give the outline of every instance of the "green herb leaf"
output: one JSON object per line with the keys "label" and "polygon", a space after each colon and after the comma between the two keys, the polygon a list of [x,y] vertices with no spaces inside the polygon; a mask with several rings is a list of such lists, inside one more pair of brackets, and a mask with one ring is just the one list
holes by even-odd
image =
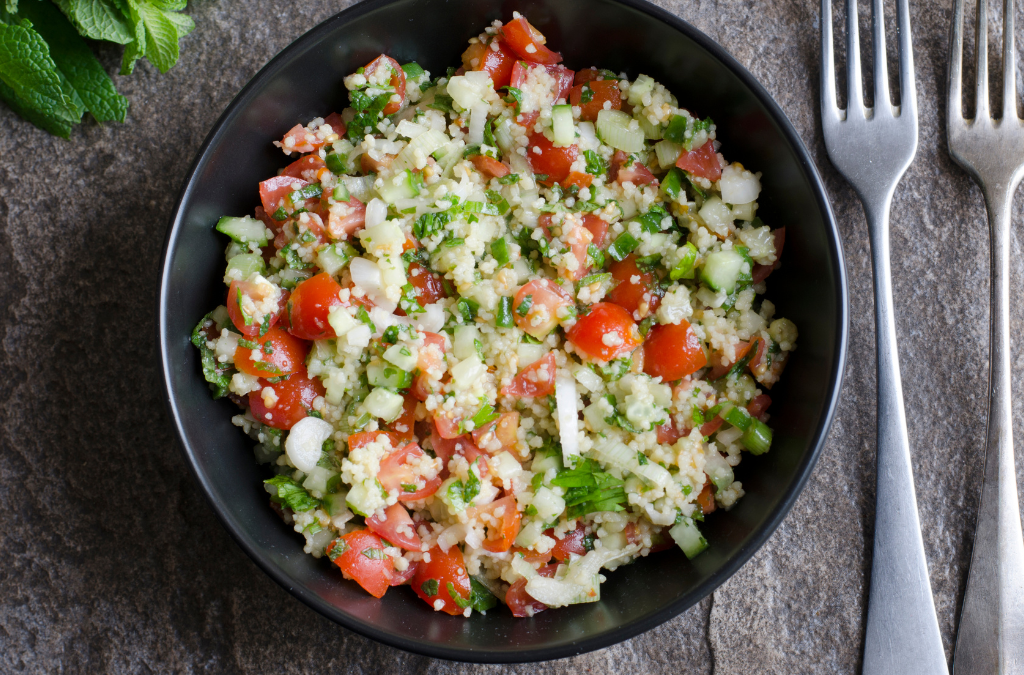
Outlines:
{"label": "green herb leaf", "polygon": [[437,595],[439,588],[439,582],[435,579],[429,579],[421,584],[421,589],[426,596],[433,597]]}
{"label": "green herb leaf", "polygon": [[204,378],[213,388],[213,398],[217,399],[227,395],[233,369],[228,365],[219,363],[213,350],[207,346],[208,333],[206,327],[213,322],[212,313],[203,317],[192,332],[191,341],[200,351]]}
{"label": "green herb leaf", "polygon": [[326,552],[329,559],[333,562],[350,548],[347,542],[344,539],[340,538],[330,544]]}
{"label": "green herb leaf", "polygon": [[500,184],[505,185],[509,185],[517,183],[520,179],[519,174],[511,173],[497,179]]}
{"label": "green herb leaf", "polygon": [[271,496],[272,500],[287,507],[296,512],[304,512],[316,508],[320,505],[320,501],[310,496],[308,492],[291,477],[284,475],[279,475],[263,482],[267,484],[275,486],[277,490],[276,496]]}
{"label": "green herb leaf", "polygon": [[498,600],[490,591],[487,587],[473,577],[471,579],[470,605],[475,611],[484,612],[498,605]]}
{"label": "green herb leaf", "polygon": [[102,40],[124,45],[133,41],[135,35],[132,27],[115,3],[110,0],[53,0],[82,37],[91,39]]}
{"label": "green herb leaf", "polygon": [[608,164],[595,150],[587,150],[583,152],[586,162],[586,172],[596,176],[604,175],[608,169]]}
{"label": "green herb leaf", "polygon": [[370,547],[361,551],[361,555],[369,559],[374,560],[381,560],[385,559],[386,555],[383,549]]}
{"label": "green herb leaf", "polygon": [[0,23],[0,82],[8,87],[22,108],[34,110],[39,115],[53,121],[51,126],[60,129],[80,121],[83,108],[80,99],[60,72],[51,57],[48,45],[29,20],[22,19],[16,24]]}
{"label": "green herb leaf", "polygon": [[470,600],[463,598],[459,592],[455,588],[453,582],[448,582],[446,587],[450,597],[456,604],[459,607],[463,609],[470,606]]}

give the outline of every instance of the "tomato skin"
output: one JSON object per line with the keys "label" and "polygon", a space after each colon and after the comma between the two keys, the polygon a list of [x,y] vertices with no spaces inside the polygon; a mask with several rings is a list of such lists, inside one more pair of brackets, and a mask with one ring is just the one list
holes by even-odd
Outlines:
{"label": "tomato skin", "polygon": [[676,163],[677,167],[693,175],[713,181],[717,181],[721,176],[722,170],[715,152],[713,142],[709,140],[699,148],[681,154]]}
{"label": "tomato skin", "polygon": [[588,173],[583,173],[572,171],[562,183],[562,188],[570,189],[574,186],[580,189],[589,187],[592,184],[594,176]]}
{"label": "tomato skin", "polygon": [[[492,456],[506,450],[513,451],[518,441],[518,429],[520,418],[520,412],[505,412],[500,415],[498,419],[474,430],[471,434],[474,443],[485,453]],[[495,451],[482,448],[493,437],[501,443],[501,448]]]}
{"label": "tomato skin", "polygon": [[288,312],[289,332],[296,337],[307,340],[314,340],[335,337],[335,332],[328,322],[330,308],[342,304],[339,295],[342,288],[328,273],[322,272],[296,285],[288,303]]}
{"label": "tomato skin", "polygon": [[[410,466],[410,462],[417,463],[426,455],[417,443],[410,443],[391,452],[381,460],[377,478],[387,491],[399,491],[399,502],[408,502],[423,499],[435,493],[442,482],[440,475],[425,481],[421,474],[416,471],[414,466]],[[411,492],[407,492],[402,488],[402,484],[418,484],[421,480],[425,483],[423,487]]]}
{"label": "tomato skin", "polygon": [[515,118],[516,123],[527,129],[532,129],[539,117],[539,111],[535,111],[528,113],[520,113]]}
{"label": "tomato skin", "polygon": [[544,36],[527,21],[524,16],[510,21],[501,27],[501,33],[510,49],[521,58],[527,61],[549,65],[558,63],[562,61],[561,55],[547,48],[544,44]]}
{"label": "tomato skin", "polygon": [[714,492],[712,483],[708,479],[704,485],[696,500],[697,505],[700,507],[703,514],[707,515],[716,510],[716,503],[714,497]]}
{"label": "tomato skin", "polygon": [[[484,453],[477,447],[468,434],[449,438],[442,437],[437,429],[435,419],[435,430],[431,436],[431,446],[437,458],[441,459],[446,471],[448,463],[453,456],[459,455],[465,458],[470,464]],[[481,476],[487,473],[487,468],[486,464],[480,464],[478,468]]]}
{"label": "tomato skin", "polygon": [[[505,601],[514,616],[519,618],[528,617],[547,609],[546,605],[535,600],[525,591],[527,581],[524,577],[512,584],[506,594]],[[547,578],[553,577],[558,567],[554,563],[538,569],[538,575]]]}
{"label": "tomato skin", "polygon": [[624,152],[620,150],[615,153],[610,164],[609,171],[609,175],[611,179],[621,184],[627,182],[629,182],[636,186],[645,185],[658,182],[649,169],[642,163],[635,160],[628,165],[630,166],[625,166],[627,160],[629,156]]}
{"label": "tomato skin", "polygon": [[[548,279],[536,279],[524,285],[517,293],[513,302],[513,317],[518,327],[537,339],[542,339],[559,324],[558,309],[572,304],[572,299],[562,287]],[[529,303],[524,314],[520,313],[528,297]]]}
{"label": "tomato skin", "polygon": [[[541,182],[547,185],[563,182],[569,175],[573,162],[577,159],[579,151],[576,144],[560,147],[556,146],[541,133],[534,133],[529,136],[527,151],[527,157],[532,168],[535,173],[548,175],[548,179]],[[539,148],[539,154],[534,148]]]}
{"label": "tomato skin", "polygon": [[[493,552],[504,552],[510,549],[519,533],[521,525],[521,517],[515,496],[509,495],[481,507],[474,507],[475,514],[484,516],[497,521],[497,524],[488,524],[486,528],[487,535],[482,545],[484,549]],[[502,510],[502,515],[494,515],[497,510]]]}
{"label": "tomato skin", "polygon": [[711,420],[704,423],[700,429],[700,433],[704,436],[709,436],[717,431],[725,421],[719,416],[717,416]]}
{"label": "tomato skin", "polygon": [[[250,340],[260,346],[255,350],[239,345],[235,352],[234,359],[236,367],[244,373],[262,378],[273,378],[292,374],[304,369],[304,363],[309,347],[307,343],[296,338],[280,328],[272,327],[262,336],[253,336]],[[253,358],[255,351],[259,351],[258,359]],[[264,347],[269,343],[270,347]]]}
{"label": "tomato skin", "polygon": [[486,177],[491,178],[500,178],[508,174],[512,171],[502,162],[487,155],[478,154],[470,157],[471,162],[473,163],[476,169]]}
{"label": "tomato skin", "polygon": [[750,350],[753,342],[740,342],[735,349],[735,357],[733,361],[726,364],[722,364],[717,352],[712,362],[713,366],[708,376],[710,380],[718,379],[726,375],[736,362],[744,358]]}
{"label": "tomato skin", "polygon": [[[600,111],[605,109],[604,104],[608,102],[611,110],[620,110],[622,104],[621,93],[616,80],[594,80],[584,84],[578,83],[569,91],[569,98],[571,105],[581,107],[580,117],[581,121],[596,121]],[[592,91],[592,99],[587,103],[581,103],[585,85]]]}
{"label": "tomato skin", "polygon": [[[657,283],[657,278],[654,273],[641,270],[636,263],[636,254],[631,254],[621,261],[613,261],[608,269],[617,283],[606,296],[606,300],[624,308],[636,318],[641,318],[655,312],[660,303],[662,290]],[[647,307],[646,311],[641,311],[642,306],[646,303]],[[632,281],[636,277],[640,277],[637,282]]]}
{"label": "tomato skin", "polygon": [[[566,533],[562,539],[558,539],[551,551],[553,557],[560,562],[569,562],[571,553],[578,556],[583,555],[587,552],[584,541],[586,534],[585,526],[583,522],[578,522],[577,526],[573,531]],[[548,536],[551,536],[550,530]]]}
{"label": "tomato skin", "polygon": [[315,154],[310,154],[303,157],[288,165],[283,171],[282,175],[303,179],[302,173],[309,171],[315,172],[319,169],[325,166],[325,161]]}
{"label": "tomato skin", "polygon": [[657,426],[656,428],[657,436],[657,443],[662,444],[673,444],[677,441],[684,435],[684,431],[676,428],[674,422],[670,421],[669,423]]}
{"label": "tomato skin", "polygon": [[[309,378],[303,365],[299,371],[294,373],[285,380],[272,383],[264,379],[259,380],[262,389],[249,393],[249,405],[254,418],[271,427],[286,430],[291,428],[296,423],[307,416],[314,399],[325,394],[324,387],[318,378]],[[266,407],[261,394],[264,387],[272,387],[277,397],[277,402],[271,410]]]}
{"label": "tomato skin", "polygon": [[584,216],[583,226],[591,232],[593,238],[592,243],[598,247],[603,249],[605,244],[608,231],[610,226],[608,222],[590,212]]}
{"label": "tomato skin", "polygon": [[399,502],[385,509],[383,518],[375,516],[366,519],[367,527],[373,532],[389,542],[406,550],[419,551],[421,546],[421,540],[415,529],[413,521],[405,507]]}
{"label": "tomato skin", "polygon": [[[608,302],[598,302],[591,306],[589,313],[580,317],[568,333],[567,338],[589,357],[603,361],[611,361],[633,351],[642,344],[642,339],[630,313],[618,305]],[[617,335],[621,342],[617,345],[609,345],[604,342],[604,337],[610,334]]]}
{"label": "tomato skin", "polygon": [[[452,585],[455,592],[463,600],[469,600],[471,588],[462,553],[457,546],[452,545],[446,552],[436,546],[429,551],[430,561],[420,563],[412,582],[413,591],[432,607],[437,600],[442,600],[443,605],[439,610],[454,616],[461,615],[464,611],[452,597],[448,584]],[[437,595],[428,596],[422,586],[431,580],[437,583]]]}
{"label": "tomato skin", "polygon": [[258,184],[262,205],[266,213],[272,217],[279,207],[286,196],[293,191],[309,184],[306,180],[286,175],[272,177]]}
{"label": "tomato skin", "polygon": [[[513,67],[517,59],[516,55],[508,46],[503,39],[496,40],[498,48],[495,52],[490,45],[478,42],[471,45],[462,55],[463,67],[470,70],[486,71],[491,77],[495,91],[509,85]],[[472,63],[474,59],[479,60],[474,68]]]}
{"label": "tomato skin", "polygon": [[531,549],[528,549],[517,546],[513,546],[510,550],[512,554],[518,554],[523,556],[526,561],[532,564],[538,564],[545,565],[552,559],[552,555],[550,552],[546,553],[540,553]]}
{"label": "tomato skin", "polygon": [[419,562],[414,562],[409,564],[406,570],[400,572],[397,570],[393,570],[392,575],[391,586],[398,586],[407,584],[414,578],[418,570]]}
{"label": "tomato skin", "polygon": [[752,278],[752,283],[757,284],[765,280],[772,272],[780,267],[781,263],[781,255],[785,241],[785,227],[781,227],[773,231],[775,249],[776,253],[776,262],[771,265],[756,264],[753,269],[751,274]]}
{"label": "tomato skin", "polygon": [[[317,150],[324,145],[324,140],[311,133],[302,124],[297,124],[284,135],[281,142],[282,148],[286,154],[291,154],[291,152],[305,153],[309,153]],[[293,143],[289,146],[287,142],[290,139]]]}
{"label": "tomato skin", "polygon": [[[340,537],[328,546],[328,555],[333,557],[332,562],[374,597],[381,599],[391,584],[393,567],[392,559],[383,553],[384,545],[379,536],[368,529],[364,529],[351,532]],[[343,546],[345,550],[340,555],[333,553]],[[377,552],[371,556],[365,553],[372,550]]]}
{"label": "tomato skin", "polygon": [[335,112],[330,114],[324,119],[324,123],[332,127],[332,131],[342,137],[346,136],[347,126],[344,122],[340,114]]}
{"label": "tomato skin", "polygon": [[504,396],[531,397],[546,396],[554,392],[554,386],[556,365],[554,353],[549,353],[520,372],[509,385],[503,387],[500,393]]}
{"label": "tomato skin", "polygon": [[415,411],[417,403],[417,399],[407,392],[404,396],[404,402],[403,411],[399,417],[393,421],[384,425],[385,429],[393,434],[397,442],[392,445],[403,445],[412,441],[414,437]]}
{"label": "tomato skin", "polygon": [[[571,281],[577,281],[586,275],[588,270],[587,259],[588,249],[593,237],[592,233],[584,227],[581,220],[573,219],[563,219],[561,226],[563,237],[570,246],[570,251],[576,262],[576,268],[570,271],[564,261],[558,265],[559,276]],[[549,242],[553,240],[553,234],[552,230],[553,220],[551,214],[544,214],[538,218],[538,224],[543,230]],[[564,231],[566,227],[570,228],[569,232]]]}
{"label": "tomato skin", "polygon": [[681,320],[679,324],[655,324],[649,332],[644,343],[644,372],[653,377],[661,377],[663,382],[670,382],[691,374],[707,365],[707,359],[699,339],[688,322]]}
{"label": "tomato skin", "polygon": [[[256,293],[257,286],[244,281],[232,281],[227,296],[226,305],[230,319],[237,330],[245,337],[256,337],[263,326],[250,319],[250,324],[246,326],[244,314],[239,306],[238,297],[240,293],[253,297]],[[272,315],[268,324],[271,328],[278,322],[282,315],[288,298],[288,291],[283,291],[279,302],[278,311]]]}
{"label": "tomato skin", "polygon": [[338,240],[348,239],[357,232],[365,228],[365,215],[366,207],[361,201],[354,197],[350,197],[349,201],[344,203],[344,208],[337,208],[333,207],[328,211],[327,226],[326,230],[331,239]]}
{"label": "tomato skin", "polygon": [[382,54],[365,66],[364,72],[368,76],[372,75],[380,68],[391,67],[391,72],[390,85],[395,89],[395,93],[402,99],[398,102],[392,101],[383,109],[383,115],[391,115],[398,111],[401,107],[406,95],[406,80],[404,72],[398,63],[394,59]]}
{"label": "tomato skin", "polygon": [[371,431],[367,432],[358,432],[347,437],[347,444],[350,451],[360,448],[374,441],[380,436],[386,436],[390,439],[392,448],[396,448],[400,445],[397,434],[393,432],[377,431]]}
{"label": "tomato skin", "polygon": [[414,262],[409,264],[408,276],[409,282],[416,290],[416,294],[421,305],[433,304],[444,298],[448,297],[444,285],[442,277],[426,268],[419,263]]}
{"label": "tomato skin", "polygon": [[765,394],[760,394],[752,399],[746,408],[748,412],[753,418],[762,419],[771,403],[771,398]]}

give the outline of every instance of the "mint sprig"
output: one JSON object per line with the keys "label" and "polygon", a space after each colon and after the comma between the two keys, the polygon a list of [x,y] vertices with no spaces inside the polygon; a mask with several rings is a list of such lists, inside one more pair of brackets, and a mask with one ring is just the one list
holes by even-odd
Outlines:
{"label": "mint sprig", "polygon": [[0,0],[0,98],[17,114],[33,124],[55,135],[68,138],[73,127],[87,111],[99,122],[124,121],[129,102],[118,93],[112,81],[83,38],[125,45],[121,74],[130,74],[139,59],[146,58],[164,74],[175,65],[179,56],[179,40],[195,28],[191,18],[181,13],[187,0]]}

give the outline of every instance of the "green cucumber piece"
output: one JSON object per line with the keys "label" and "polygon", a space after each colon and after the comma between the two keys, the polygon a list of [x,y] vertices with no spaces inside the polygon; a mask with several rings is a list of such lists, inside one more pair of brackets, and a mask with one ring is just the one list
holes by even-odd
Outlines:
{"label": "green cucumber piece", "polygon": [[573,118],[571,105],[555,105],[552,109],[552,125],[554,141],[557,145],[569,145],[574,142],[576,133]]}
{"label": "green cucumber piece", "polygon": [[267,229],[263,222],[250,216],[238,217],[225,216],[220,219],[216,225],[216,230],[228,236],[237,243],[245,245],[255,243],[262,248],[268,244]]}
{"label": "green cucumber piece", "polygon": [[701,279],[711,290],[724,292],[730,294],[734,291],[742,271],[745,260],[743,256],[735,250],[730,249],[707,254],[701,274]]}

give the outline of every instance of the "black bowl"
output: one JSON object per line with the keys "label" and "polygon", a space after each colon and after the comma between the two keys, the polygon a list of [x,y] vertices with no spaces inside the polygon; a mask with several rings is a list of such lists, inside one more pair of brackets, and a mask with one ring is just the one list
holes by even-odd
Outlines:
{"label": "black bowl", "polygon": [[[782,112],[753,77],[717,44],[683,21],[641,0],[401,0],[364,2],[320,24],[274,58],[235,98],[206,140],[186,180],[166,244],[159,308],[159,341],[169,406],[188,462],[221,521],[244,550],[271,577],[305,603],[345,627],[389,645],[431,656],[467,661],[508,662],[554,659],[608,646],[660,624],[701,600],[745,563],[782,521],[807,479],[823,446],[837,400],[845,357],[847,329],[847,288],[838,234],[825,192],[808,152]],[[221,214],[249,214],[258,203],[257,184],[288,161],[270,144],[296,123],[346,107],[343,77],[384,51],[403,63],[414,59],[436,74],[457,63],[468,39],[496,19],[508,20],[515,9],[526,14],[574,69],[594,65],[632,74],[646,73],[668,86],[694,113],[715,119],[726,156],[763,173],[760,215],[771,225],[788,227],[782,268],[771,276],[770,298],[800,329],[799,346],[772,398],[773,448],[767,455],[746,458],[736,472],[747,493],[731,511],[714,513],[703,528],[711,547],[690,563],[678,549],[663,552],[611,573],[600,602],[544,612],[531,619],[515,619],[504,608],[467,619],[436,613],[407,589],[396,589],[377,601],[327,563],[302,553],[301,538],[270,509],[248,438],[229,422],[236,409],[227,401],[212,402],[188,336],[204,313],[224,301],[222,239],[212,227]]]}

